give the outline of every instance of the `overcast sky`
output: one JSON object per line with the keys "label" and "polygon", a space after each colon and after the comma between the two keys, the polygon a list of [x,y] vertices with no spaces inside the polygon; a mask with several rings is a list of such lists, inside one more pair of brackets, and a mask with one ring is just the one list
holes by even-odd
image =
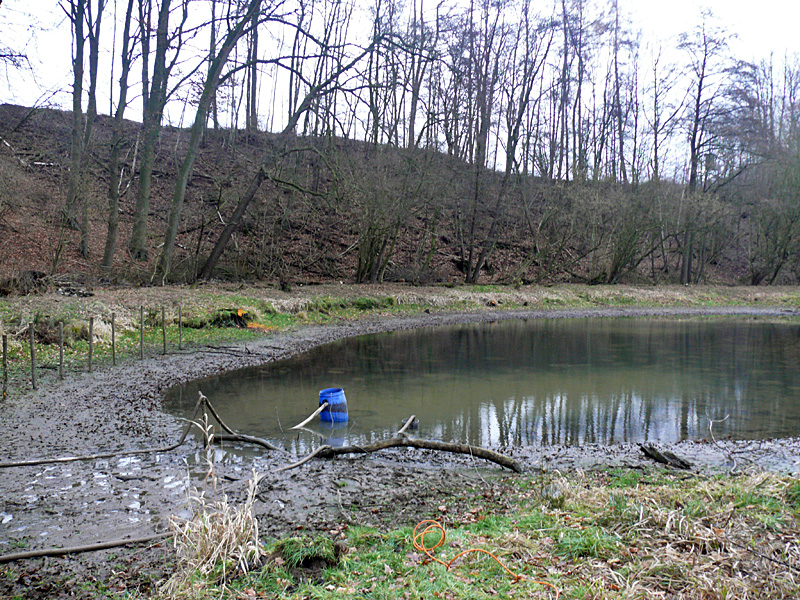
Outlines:
{"label": "overcast sky", "polygon": [[701,2],[694,0],[620,0],[620,7],[630,12],[638,20],[643,31],[643,40],[654,37],[668,38],[691,29],[701,12],[702,7],[707,7],[718,19],[721,25],[739,37],[731,45],[735,55],[746,60],[769,57],[770,52],[782,57],[787,50],[791,53],[800,53],[800,0],[708,0]]}
{"label": "overcast sky", "polygon": [[[665,40],[665,49],[674,48],[674,37],[684,31],[690,31],[698,21],[702,5],[708,7],[718,19],[720,25],[738,36],[730,45],[736,57],[747,60],[767,58],[772,52],[778,60],[787,52],[800,54],[800,0],[707,0],[701,5],[695,0],[619,0],[622,11],[631,14],[634,27],[642,28],[642,44],[649,44],[658,39]],[[22,78],[16,73],[5,74],[0,69],[0,102],[11,102],[30,106],[50,98],[52,103],[65,107],[69,106],[70,74],[70,39],[69,24],[55,0],[4,0],[0,8],[0,26],[7,30],[0,31],[1,44],[27,50],[37,77],[26,76]],[[534,6],[549,7],[553,0],[533,0]],[[38,32],[28,46],[24,45],[38,25],[46,29]],[[100,111],[109,112],[108,103],[101,100]],[[33,22],[24,16],[28,13],[34,13]],[[106,50],[110,52],[110,41],[107,37]],[[16,26],[8,32],[8,22]],[[429,0],[426,7],[435,5]]]}

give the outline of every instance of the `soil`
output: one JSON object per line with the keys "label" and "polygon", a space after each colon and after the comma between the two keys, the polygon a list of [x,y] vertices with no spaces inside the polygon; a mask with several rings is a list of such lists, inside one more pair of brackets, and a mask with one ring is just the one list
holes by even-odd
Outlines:
{"label": "soil", "polygon": [[[610,309],[555,311],[495,311],[370,318],[273,334],[247,345],[247,352],[224,354],[202,351],[171,354],[71,378],[62,383],[45,383],[39,391],[8,401],[0,427],[3,449],[0,462],[166,446],[177,440],[185,424],[159,410],[165,390],[178,383],[282,358],[333,340],[366,333],[454,323],[515,318],[674,315],[679,314],[800,315],[796,309],[733,307],[709,309]],[[468,504],[469,497],[454,491],[477,487],[490,495],[509,473],[494,465],[460,457],[415,450],[396,450],[368,456],[312,461],[296,469],[274,474],[273,470],[296,458],[279,452],[216,465],[217,495],[239,498],[252,471],[268,474],[259,486],[256,508],[262,536],[282,536],[302,529],[337,535],[343,523],[411,525],[438,512],[444,497]],[[215,494],[202,463],[202,447],[192,439],[173,452],[56,464],[0,469],[0,556],[25,549],[71,546],[167,531],[170,516],[187,516],[192,508],[188,499],[192,489],[205,487],[207,495]],[[172,552],[163,541],[154,545],[21,561],[0,568],[0,597],[96,597],[98,588],[109,593],[137,589],[145,594],[171,570]],[[800,439],[757,442],[679,443],[667,449],[707,470],[759,466],[799,474]],[[514,456],[528,471],[589,469],[616,466],[648,468],[651,464],[635,445],[499,449]]]}

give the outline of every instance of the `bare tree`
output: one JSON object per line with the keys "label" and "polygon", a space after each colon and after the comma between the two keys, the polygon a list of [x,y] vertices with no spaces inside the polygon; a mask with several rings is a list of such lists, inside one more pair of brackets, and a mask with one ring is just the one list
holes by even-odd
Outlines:
{"label": "bare tree", "polygon": [[797,198],[800,187],[800,103],[796,102],[800,94],[800,65],[786,58],[781,75],[777,75],[773,59],[757,63],[738,61],[728,72],[728,81],[725,87],[725,111],[715,125],[715,132],[723,141],[718,152],[717,173],[714,189],[734,201],[741,211],[749,278],[751,285],[774,284],[795,263],[800,247],[800,203]]}
{"label": "bare tree", "polygon": [[164,283],[170,274],[174,246],[189,179],[195,160],[199,144],[207,122],[208,112],[223,75],[223,70],[233,49],[240,39],[251,29],[258,25],[258,18],[262,0],[249,0],[244,13],[228,32],[214,58],[205,81],[196,110],[187,150],[178,172],[163,245],[156,272]]}
{"label": "bare tree", "polygon": [[218,262],[233,233],[238,227],[247,209],[264,181],[272,175],[273,168],[278,165],[286,150],[300,119],[322,98],[326,96],[343,84],[342,78],[346,75],[369,54],[382,39],[374,39],[367,47],[358,52],[348,61],[340,61],[330,66],[330,70],[320,79],[310,85],[302,100],[298,103],[283,129],[278,135],[271,150],[264,158],[261,165],[253,177],[216,242],[200,273],[200,277],[207,279],[211,277]]}
{"label": "bare tree", "polygon": [[663,154],[664,148],[671,138],[678,123],[678,118],[684,107],[685,96],[679,99],[674,97],[674,91],[678,83],[678,75],[675,67],[670,65],[664,67],[662,61],[662,48],[660,47],[654,51],[651,66],[652,78],[648,89],[651,103],[650,111],[645,114],[652,138],[650,170],[650,176],[652,180],[657,182],[661,179]]}
{"label": "bare tree", "polygon": [[114,117],[114,125],[111,142],[111,153],[109,161],[108,214],[108,222],[106,242],[101,266],[106,269],[112,269],[117,242],[119,221],[119,204],[121,180],[121,154],[125,139],[123,130],[124,122],[124,116],[128,101],[129,79],[135,45],[131,30],[135,0],[128,0],[127,8],[125,13],[122,40],[122,48],[120,56],[121,64],[121,71],[119,79],[119,93],[117,105]]}
{"label": "bare tree", "polygon": [[481,271],[497,245],[506,210],[507,199],[512,187],[512,179],[518,171],[519,160],[518,151],[522,137],[522,130],[532,98],[532,93],[538,74],[548,56],[553,39],[552,35],[540,37],[543,31],[533,23],[529,2],[524,2],[522,6],[521,22],[517,25],[510,51],[508,68],[510,72],[502,85],[502,93],[505,97],[506,113],[505,165],[503,175],[491,215],[491,222],[486,238],[481,245],[480,252],[467,280],[477,282]]}
{"label": "bare tree", "polygon": [[[105,0],[69,0],[67,5],[61,4],[62,9],[70,20],[73,40],[73,61],[72,123],[70,157],[70,169],[66,201],[62,219],[64,225],[81,229],[80,250],[82,257],[88,257],[89,229],[89,201],[86,188],[85,177],[90,150],[93,126],[97,113],[96,99],[100,33]],[[85,64],[85,52],[87,39],[89,44],[89,85],[87,93],[87,112],[83,112]],[[63,251],[64,238],[60,237],[51,268],[55,271]],[[80,207],[80,222],[77,214]]]}
{"label": "bare tree", "polygon": [[406,139],[406,146],[410,148],[418,146],[419,141],[416,131],[417,115],[421,99],[422,86],[427,72],[434,60],[440,32],[440,25],[439,12],[442,2],[437,7],[433,30],[425,23],[424,0],[419,0],[419,9],[415,0],[413,4],[413,11],[408,26],[408,30],[404,44],[407,57],[407,77],[410,88],[410,94],[408,114],[408,123]]}
{"label": "bare tree", "polygon": [[494,114],[501,60],[506,41],[506,29],[501,21],[501,12],[498,6],[493,6],[486,0],[478,7],[473,2],[464,18],[464,25],[461,34],[467,37],[466,47],[468,59],[466,76],[473,101],[466,105],[469,141],[467,148],[471,169],[472,188],[470,201],[458,222],[458,233],[460,249],[460,262],[467,282],[475,283],[480,274],[475,268],[480,252],[479,241],[480,215],[488,189],[487,166],[490,130]]}
{"label": "bare tree", "polygon": [[[689,144],[689,171],[687,191],[689,202],[693,201],[693,196],[698,190],[702,158],[712,151],[715,140],[712,125],[720,93],[721,82],[719,81],[728,46],[728,34],[711,24],[711,15],[704,12],[703,21],[691,34],[682,34],[680,41],[680,48],[687,52],[692,80],[689,94],[688,111],[686,118]],[[695,226],[687,221],[683,237],[681,269],[681,284],[694,282],[693,263],[695,248]]]}
{"label": "bare tree", "polygon": [[[620,28],[620,16],[618,0],[612,0],[613,20],[613,77],[614,81],[613,112],[615,116],[617,140],[619,169],[622,181],[628,184],[628,176],[625,157],[626,119],[627,110],[623,108],[621,97],[623,84],[620,73],[620,61],[621,47],[624,42]],[[612,173],[616,174],[616,166],[612,166]]]}
{"label": "bare tree", "polygon": [[[251,22],[247,30],[248,43],[247,54],[247,61],[248,65],[246,80],[246,112],[245,127],[247,131],[256,131],[258,128],[258,106],[259,72],[258,68],[259,64],[258,33],[259,16],[258,11],[254,11],[251,17]],[[212,75],[211,71],[216,67],[214,61],[210,61],[209,79]]]}
{"label": "bare tree", "polygon": [[[143,116],[141,153],[137,194],[132,232],[128,247],[132,257],[137,260],[147,259],[146,242],[146,235],[157,141],[159,136],[163,114],[168,98],[168,89],[170,75],[176,63],[184,26],[188,18],[188,2],[184,0],[180,7],[179,25],[170,29],[170,18],[171,0],[161,0],[155,33],[156,45],[151,74],[148,70],[151,32],[150,15],[153,0],[139,0],[140,27],[142,50],[142,80]],[[168,53],[172,46],[178,47],[170,60]]]}
{"label": "bare tree", "polygon": [[[73,49],[72,59],[73,77],[71,142],[70,151],[70,172],[65,209],[63,217],[65,224],[77,229],[76,210],[81,194],[82,179],[81,174],[81,167],[83,160],[83,142],[85,117],[83,111],[83,95],[85,60],[85,50],[86,38],[84,33],[86,9],[86,0],[68,0],[68,4],[60,6],[67,15],[72,27]],[[53,264],[54,271],[57,266]]]}

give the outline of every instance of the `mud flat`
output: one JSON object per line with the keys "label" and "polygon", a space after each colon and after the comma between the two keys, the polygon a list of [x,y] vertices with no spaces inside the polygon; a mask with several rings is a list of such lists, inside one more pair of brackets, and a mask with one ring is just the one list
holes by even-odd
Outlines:
{"label": "mud flat", "polygon": [[[229,352],[198,351],[167,355],[69,378],[65,383],[46,383],[39,391],[16,398],[2,406],[0,462],[79,455],[165,446],[175,442],[186,424],[160,410],[164,392],[175,384],[286,357],[330,341],[361,334],[418,327],[515,318],[592,317],[694,315],[798,316],[796,309],[725,307],[712,309],[694,308],[612,309],[421,314],[407,317],[376,317],[270,335]],[[188,514],[190,490],[206,485],[201,446],[193,438],[173,452],[0,469],[0,555],[25,549],[71,546],[118,538],[135,537],[166,531],[170,516]],[[473,459],[420,450],[393,450],[374,455],[312,461],[301,467],[280,473],[269,473],[296,458],[284,453],[268,453],[252,458],[224,459],[216,467],[217,493],[237,497],[253,470],[267,474],[260,486],[256,507],[263,535],[277,536],[300,529],[329,530],[344,520],[355,519],[362,523],[412,523],[416,517],[429,515],[441,498],[455,488],[485,484],[509,474],[497,466]],[[0,596],[34,588],[54,595],[75,593],[52,582],[110,575],[114,561],[136,561],[139,571],[155,581],[167,567],[164,544],[144,550],[103,551],[62,558],[36,559],[14,568],[19,581],[0,583]],[[681,442],[668,449],[706,470],[774,469],[784,473],[800,474],[800,442],[797,438],[751,442]],[[652,465],[633,444],[613,446],[504,448],[529,471],[548,470],[602,469],[611,466],[644,468]]]}

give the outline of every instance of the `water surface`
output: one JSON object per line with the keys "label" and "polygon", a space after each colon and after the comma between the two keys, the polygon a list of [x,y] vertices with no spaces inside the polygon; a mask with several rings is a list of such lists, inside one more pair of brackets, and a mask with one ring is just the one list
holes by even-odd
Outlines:
{"label": "water surface", "polygon": [[[229,425],[240,431],[274,440],[297,452],[305,452],[319,443],[364,443],[390,436],[411,413],[419,416],[419,436],[489,446],[641,442],[675,442],[687,439],[708,439],[711,420],[716,438],[753,439],[800,436],[800,327],[797,323],[753,318],[567,318],[500,321],[375,334],[330,343],[293,358],[190,383],[169,392],[167,409],[184,417],[195,404],[198,389],[207,395]],[[288,431],[317,408],[319,390],[329,387],[344,388],[351,420],[341,428],[314,422],[309,427],[316,433]]]}

